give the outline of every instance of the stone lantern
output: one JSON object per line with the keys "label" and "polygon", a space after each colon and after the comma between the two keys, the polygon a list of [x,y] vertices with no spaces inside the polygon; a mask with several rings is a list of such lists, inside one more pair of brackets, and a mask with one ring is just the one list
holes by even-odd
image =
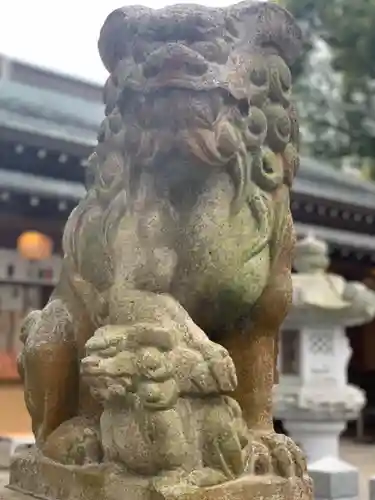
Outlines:
{"label": "stone lantern", "polygon": [[309,464],[327,456],[338,458],[340,433],[346,428],[347,421],[357,419],[365,403],[365,396],[362,390],[349,384],[347,378],[347,369],[351,354],[351,349],[346,335],[345,328],[369,322],[375,315],[375,293],[359,282],[346,282],[343,277],[326,272],[329,264],[328,248],[325,242],[317,240],[312,234],[297,242],[294,267],[297,272],[293,275],[293,305],[282,329],[279,359],[280,381],[275,389],[274,400],[274,412],[275,418],[282,420],[286,431],[305,450]]}

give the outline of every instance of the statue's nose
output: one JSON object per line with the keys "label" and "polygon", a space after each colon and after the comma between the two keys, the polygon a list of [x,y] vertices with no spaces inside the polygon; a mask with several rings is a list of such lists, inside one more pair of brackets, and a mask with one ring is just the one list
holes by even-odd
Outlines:
{"label": "statue's nose", "polygon": [[146,78],[155,77],[164,73],[167,78],[169,74],[182,73],[186,75],[188,74],[196,76],[200,76],[206,72],[208,68],[208,64],[204,57],[197,52],[182,44],[177,42],[171,42],[157,49],[148,56],[143,66],[143,73]]}

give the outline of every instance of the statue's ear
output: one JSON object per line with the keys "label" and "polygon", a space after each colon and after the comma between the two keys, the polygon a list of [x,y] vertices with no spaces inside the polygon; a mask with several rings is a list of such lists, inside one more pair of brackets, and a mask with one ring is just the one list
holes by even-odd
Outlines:
{"label": "statue's ear", "polygon": [[232,25],[233,29],[237,32],[237,38],[240,45],[248,45],[251,51],[255,48],[271,48],[281,56],[290,67],[299,55],[302,47],[302,32],[291,14],[280,6],[270,2],[256,2],[248,0],[227,8],[227,25]]}
{"label": "statue's ear", "polygon": [[111,74],[119,61],[126,58],[131,55],[132,49],[132,39],[139,29],[140,18],[144,22],[152,16],[153,10],[146,7],[138,6],[130,6],[119,8],[115,10],[107,17],[101,30],[98,42],[98,48],[100,56],[105,67]]}
{"label": "statue's ear", "polygon": [[300,52],[302,38],[301,31],[291,15],[286,10],[273,3],[247,0],[226,9],[213,9],[201,7],[195,18],[190,7],[171,7],[156,11],[145,7],[135,6],[123,7],[112,12],[107,18],[102,28],[98,43],[99,52],[104,65],[109,72],[113,72],[118,62],[131,56],[135,39],[141,35],[151,40],[156,34],[150,34],[158,23],[158,32],[165,31],[164,36],[172,41],[173,37],[167,37],[172,27],[167,27],[166,20],[170,17],[172,24],[181,37],[186,30],[184,26],[189,24],[190,33],[195,26],[197,33],[206,29],[206,35],[213,30],[216,34],[221,32],[225,39],[226,30],[229,43],[249,46],[251,51],[255,47],[272,47],[285,60],[288,65],[292,64]]}

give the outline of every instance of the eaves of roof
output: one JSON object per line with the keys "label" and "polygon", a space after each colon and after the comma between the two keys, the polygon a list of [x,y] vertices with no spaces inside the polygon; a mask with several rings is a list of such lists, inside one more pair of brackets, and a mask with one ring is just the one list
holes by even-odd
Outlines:
{"label": "eaves of roof", "polygon": [[74,201],[78,202],[86,193],[85,187],[80,183],[32,175],[27,173],[0,169],[0,186],[3,191],[10,191],[27,194],[41,196],[49,198],[55,198]]}
{"label": "eaves of roof", "polygon": [[26,132],[46,137],[84,145],[92,147],[96,142],[96,136],[99,125],[104,115],[104,107],[102,103],[73,96],[46,89],[31,86],[8,80],[0,80],[0,127],[20,132]]}
{"label": "eaves of roof", "polygon": [[375,210],[375,183],[358,178],[334,168],[329,163],[310,158],[302,157],[300,168],[293,185],[293,192],[304,195],[336,202]]}
{"label": "eaves of roof", "polygon": [[[0,185],[3,190],[15,191],[19,193],[42,196],[48,198],[54,198],[74,201],[78,203],[80,199],[84,197],[86,190],[82,184],[37,176],[21,172],[4,171],[0,169]],[[335,246],[346,247],[356,250],[362,250],[375,252],[375,236],[355,233],[357,237],[353,238],[353,233],[349,231],[322,227],[322,226],[311,225],[295,222],[296,233],[303,237],[312,232],[318,237]]]}
{"label": "eaves of roof", "polygon": [[375,251],[375,236],[366,234],[356,233],[354,238],[353,236],[353,232],[339,229],[327,228],[326,227],[295,222],[295,226],[296,234],[302,237],[312,233],[316,237],[327,242],[327,243],[340,248],[345,247],[355,251],[359,250],[374,253]]}

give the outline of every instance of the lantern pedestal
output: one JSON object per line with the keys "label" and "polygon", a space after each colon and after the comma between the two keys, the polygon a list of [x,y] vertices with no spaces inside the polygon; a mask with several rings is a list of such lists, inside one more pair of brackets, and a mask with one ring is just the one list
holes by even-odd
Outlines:
{"label": "lantern pedestal", "polygon": [[[308,455],[307,457],[308,463],[313,463],[319,460],[322,456],[327,457],[339,457],[339,439],[346,426],[346,420],[329,421],[325,420],[321,421],[317,420],[313,421],[310,419],[305,421],[301,420],[294,420],[292,415],[289,419],[285,419],[284,424],[286,431],[293,436],[294,440],[301,445],[304,449],[308,450]],[[316,439],[319,435],[319,440]]]}
{"label": "lantern pedestal", "polygon": [[325,273],[328,263],[327,248],[325,244],[310,236],[297,244],[295,267],[299,273],[293,275],[294,296],[292,309],[283,327],[279,360],[280,382],[274,393],[274,413],[276,418],[281,419],[286,430],[305,452],[309,464],[328,456],[338,458],[339,450],[339,439],[348,421],[357,419],[366,401],[364,391],[347,383],[347,368],[351,355],[351,349],[346,335],[345,328],[370,321],[375,315],[375,294],[360,283],[347,283],[342,277]]}
{"label": "lantern pedestal", "polygon": [[288,433],[302,448],[307,456],[308,464],[327,456],[338,457],[340,435],[345,430],[347,421],[356,420],[366,401],[364,392],[356,387],[348,384],[346,375],[347,365],[351,352],[344,328],[335,328],[327,329],[316,327],[294,331],[299,343],[300,371],[297,375],[281,375],[279,386],[275,388],[274,404],[276,417],[283,421],[283,425]]}

